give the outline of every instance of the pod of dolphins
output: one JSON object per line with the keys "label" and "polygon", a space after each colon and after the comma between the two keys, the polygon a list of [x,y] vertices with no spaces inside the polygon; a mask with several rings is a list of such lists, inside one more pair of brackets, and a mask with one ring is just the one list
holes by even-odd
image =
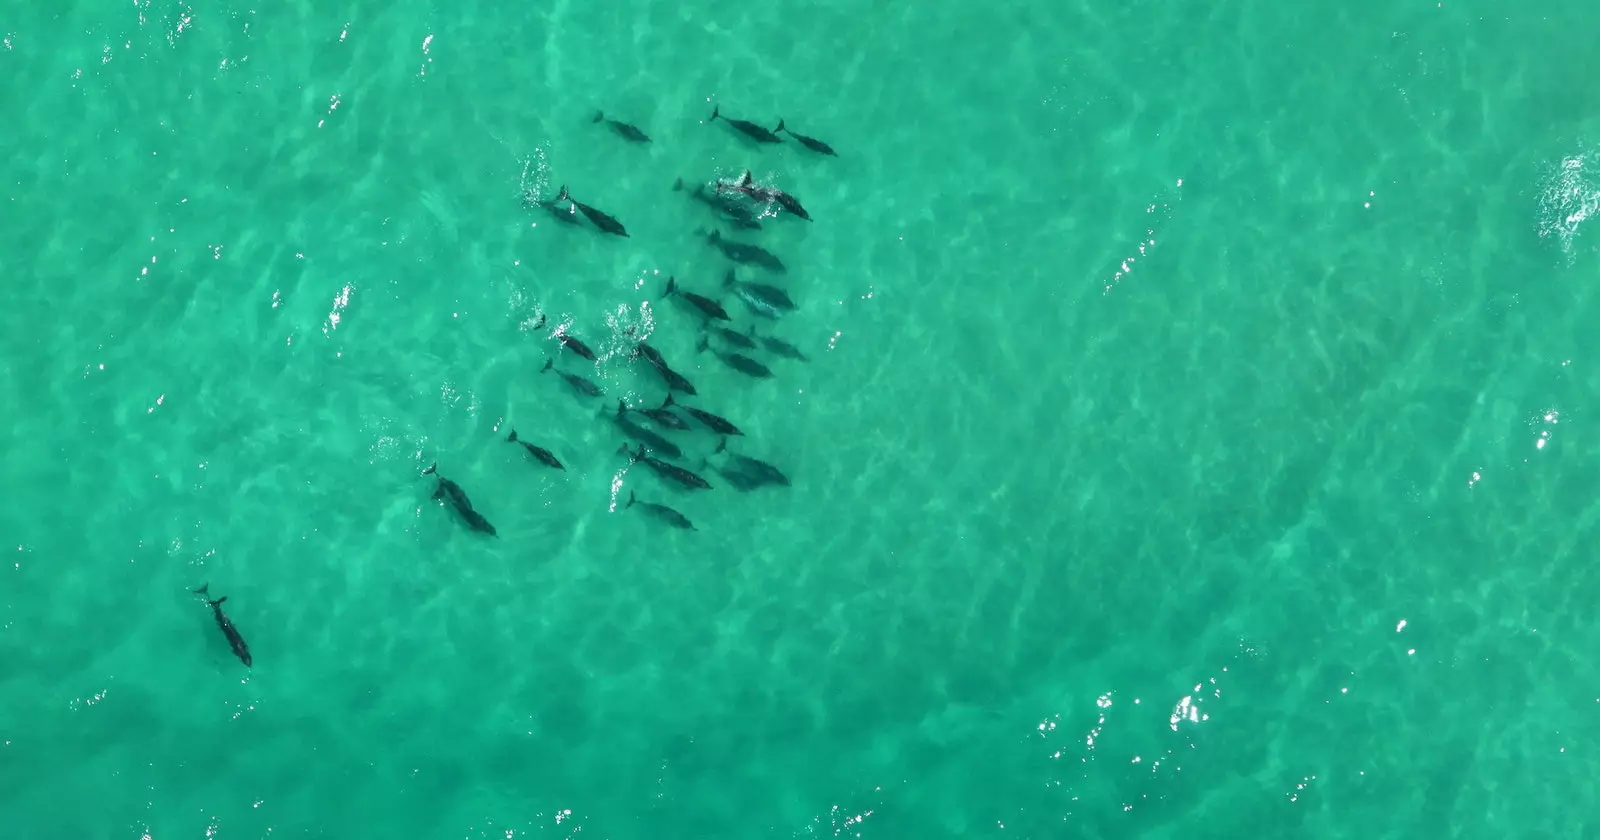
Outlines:
{"label": "pod of dolphins", "polygon": [[[729,451],[729,439],[745,435],[734,423],[719,414],[679,402],[679,396],[699,396],[694,385],[643,339],[634,343],[629,359],[643,362],[660,380],[666,392],[659,406],[630,406],[619,398],[614,414],[607,408],[599,413],[636,445],[622,444],[617,451],[632,466],[643,464],[661,480],[685,492],[714,489],[702,473],[712,472],[741,493],[791,482],[776,465]],[[698,322],[697,352],[708,353],[734,371],[759,380],[776,376],[771,366],[752,355],[764,351],[775,358],[803,362],[809,359],[798,347],[751,324],[740,330],[718,296],[733,295],[754,318],[775,322],[798,308],[787,292],[775,285],[739,279],[730,265],[718,290],[687,288],[670,275],[659,297],[678,301]],[[758,184],[748,169],[737,181],[695,185],[692,196],[732,230],[761,231],[763,221],[787,213],[810,223],[811,217],[797,197],[771,185]],[[626,228],[615,216],[574,198],[565,184],[554,200],[543,200],[530,190],[523,194],[524,209],[541,209],[565,224],[581,227],[584,219],[603,234],[629,238]],[[439,472],[437,461],[421,472],[436,479],[432,498],[451,510],[470,531],[496,538],[496,527],[474,507],[464,488]],[[759,245],[727,238],[715,227],[696,231],[731,263],[777,275],[788,274],[780,257]],[[815,154],[838,156],[829,143],[789,130],[782,118],[772,130],[750,121],[723,116],[716,105],[706,123],[720,121],[758,145],[782,143],[784,133]],[[205,601],[235,656],[249,668],[253,658],[241,633],[221,609],[228,596],[211,599],[207,583],[193,591]],[[697,425],[718,436],[718,445],[692,469],[668,459],[683,460],[684,449],[662,432],[692,432]],[[664,503],[639,499],[632,489],[624,507],[668,528],[697,531],[688,517]],[[554,355],[546,359],[540,373],[554,372],[578,398],[604,399],[606,390],[584,375],[559,369]],[[530,464],[566,471],[558,455],[510,430],[505,442],[522,446]],[[549,331],[558,346],[585,362],[598,363],[595,351],[563,327]],[[592,120],[630,143],[652,143],[643,129],[596,112]],[[671,189],[680,192],[687,188],[680,177]],[[542,314],[532,329],[541,330],[547,322]]]}

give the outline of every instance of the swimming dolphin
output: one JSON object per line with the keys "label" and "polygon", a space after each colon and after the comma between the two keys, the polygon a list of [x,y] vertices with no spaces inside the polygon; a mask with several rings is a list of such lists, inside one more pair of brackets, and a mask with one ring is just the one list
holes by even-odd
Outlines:
{"label": "swimming dolphin", "polygon": [[762,363],[736,352],[725,352],[711,348],[707,337],[702,336],[696,350],[703,351],[710,349],[720,359],[731,368],[754,378],[773,378],[773,372]]}
{"label": "swimming dolphin", "polygon": [[768,351],[785,358],[804,362],[808,362],[809,358],[797,347],[784,340],[771,336],[757,336],[752,325],[750,332]]}
{"label": "swimming dolphin", "polygon": [[837,156],[836,152],[828,144],[817,139],[795,133],[791,130],[786,129],[784,120],[780,119],[774,133],[786,132],[807,148],[824,155]]}
{"label": "swimming dolphin", "polygon": [[[722,117],[722,119],[739,131],[761,143],[781,143],[781,137],[763,127],[744,120]],[[715,121],[720,115],[720,105],[716,105],[708,122]]]}
{"label": "swimming dolphin", "polygon": [[221,608],[221,604],[227,600],[227,595],[214,600],[208,598],[208,583],[192,591],[196,594],[201,596],[212,609],[215,621],[229,642],[232,652],[249,668],[252,664],[252,658],[247,644],[242,636],[230,619],[226,616]]}
{"label": "swimming dolphin", "polygon": [[644,357],[661,375],[670,389],[693,395],[698,394],[692,383],[668,365],[660,353],[646,343],[642,341],[636,347],[636,353]]}
{"label": "swimming dolphin", "polygon": [[776,273],[786,273],[787,269],[777,256],[759,246],[727,240],[721,237],[720,231],[712,230],[706,240],[717,248],[730,260],[743,264],[756,265]]}
{"label": "swimming dolphin", "polygon": [[720,338],[729,345],[742,349],[757,349],[757,342],[752,336],[755,328],[752,326],[749,333],[743,333],[707,322],[705,322],[707,331]]}
{"label": "swimming dolphin", "polygon": [[797,199],[791,194],[777,188],[754,183],[752,173],[747,169],[738,181],[732,184],[719,182],[717,187],[718,195],[727,192],[736,192],[764,202],[775,202],[785,209],[805,220],[811,221],[809,214]]}
{"label": "swimming dolphin", "polygon": [[[595,397],[603,396],[604,392],[601,387],[584,377],[562,371],[555,370],[572,388],[585,395]],[[547,363],[541,370],[541,374],[550,371],[554,365],[554,358],[547,358]]]}
{"label": "swimming dolphin", "polygon": [[437,462],[423,471],[423,475],[434,474],[438,480],[439,484],[432,498],[447,500],[469,526],[475,531],[497,536],[496,530],[492,524],[474,509],[466,493],[459,485],[437,473]]}
{"label": "swimming dolphin", "polygon": [[682,457],[682,450],[674,443],[654,431],[641,426],[628,419],[623,405],[619,402],[618,410],[613,418],[615,423],[625,434],[644,444],[648,444],[653,448],[666,453],[673,457]]}
{"label": "swimming dolphin", "polygon": [[686,420],[667,409],[665,405],[656,408],[644,407],[628,407],[624,401],[619,400],[619,412],[631,411],[642,414],[664,427],[676,430],[688,430],[690,426]]}
{"label": "swimming dolphin", "polygon": [[713,430],[724,435],[730,435],[743,436],[743,432],[729,421],[718,415],[688,406],[676,402],[673,394],[669,393],[661,407],[675,406],[681,409]]}
{"label": "swimming dolphin", "polygon": [[723,288],[732,288],[754,313],[775,320],[784,313],[794,311],[797,307],[784,290],[777,287],[765,284],[738,281],[731,266],[724,275]]}
{"label": "swimming dolphin", "polygon": [[585,359],[592,361],[597,361],[596,355],[590,347],[581,341],[561,330],[556,332],[556,338],[563,346]]}
{"label": "swimming dolphin", "polygon": [[670,277],[663,297],[675,294],[687,301],[709,318],[719,320],[731,320],[724,308],[718,302],[699,294],[683,290],[676,284],[675,277]]}
{"label": "swimming dolphin", "polygon": [[630,490],[630,497],[625,509],[638,505],[646,514],[679,529],[697,530],[687,518],[677,511],[664,505],[648,502],[639,502],[636,498],[635,493]]}
{"label": "swimming dolphin", "polygon": [[564,465],[548,450],[523,440],[520,440],[514,428],[508,436],[507,441],[513,443],[519,443],[538,460],[549,466],[559,470],[565,470]]}
{"label": "swimming dolphin", "polygon": [[[761,229],[761,224],[756,218],[756,213],[747,205],[720,192],[714,194],[707,192],[704,184],[696,184],[692,197],[718,214],[720,218],[737,228],[746,229]],[[684,190],[683,178],[678,178],[674,185],[674,191]]]}
{"label": "swimming dolphin", "polygon": [[[623,137],[634,142],[647,143],[651,142],[649,137],[638,128],[630,124],[611,119],[606,119],[602,111],[597,111],[593,119],[594,123],[605,122],[619,134]],[[796,135],[797,139],[801,139],[803,144],[806,140]]]}
{"label": "swimming dolphin", "polygon": [[569,201],[588,219],[604,232],[628,238],[629,235],[623,225],[613,216],[595,208],[572,199],[565,185],[562,185],[556,201]]}
{"label": "swimming dolphin", "polygon": [[[712,454],[727,453],[728,465],[760,485],[767,484],[789,486],[791,481],[776,467],[764,461],[732,453],[727,451],[728,439],[724,437]],[[718,471],[726,474],[725,470]]]}
{"label": "swimming dolphin", "polygon": [[570,204],[567,208],[560,207],[554,200],[541,200],[536,197],[535,190],[525,190],[523,196],[523,205],[526,210],[535,207],[539,207],[546,210],[560,222],[576,225],[580,221],[574,208]]}
{"label": "swimming dolphin", "polygon": [[687,469],[656,458],[648,454],[641,443],[636,452],[630,452],[624,443],[618,453],[628,455],[631,463],[644,462],[660,475],[670,479],[689,489],[712,489],[712,485],[699,475]]}

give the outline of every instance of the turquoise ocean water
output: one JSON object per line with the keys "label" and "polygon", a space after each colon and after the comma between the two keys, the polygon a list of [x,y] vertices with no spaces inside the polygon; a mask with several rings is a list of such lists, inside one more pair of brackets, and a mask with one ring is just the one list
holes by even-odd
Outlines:
{"label": "turquoise ocean water", "polygon": [[[104,1],[13,5],[0,16],[4,169],[0,174],[0,453],[0,833],[15,838],[1238,838],[1579,838],[1595,836],[1599,754],[1600,221],[1599,9],[1587,3],[1180,4],[1083,0],[986,3],[208,3]],[[800,310],[764,330],[808,354],[757,382],[696,351],[697,318],[661,293],[667,280],[717,295],[727,262],[694,233],[716,220],[672,183],[708,184],[746,170],[801,197],[815,221],[778,216],[755,235],[790,271],[738,275],[786,287]],[[618,455],[613,402],[659,403],[666,390],[626,349],[643,334],[699,387],[690,404],[726,415],[747,432],[729,448],[783,467],[792,487],[680,491]],[[627,224],[627,240],[522,208],[523,190],[552,199],[561,185]],[[556,359],[608,390],[588,401],[543,374],[556,324],[594,345],[600,360]],[[822,137],[840,156],[752,144],[707,116],[722,113]],[[431,499],[434,461],[499,529],[497,540],[474,534]],[[246,670],[190,589],[208,582],[254,653]],[[674,532],[624,506],[630,493],[678,508],[698,529]],[[655,142],[636,147],[589,121],[596,108],[643,127]],[[558,473],[504,441],[512,427],[566,462]],[[696,470],[716,436],[670,432]],[[736,329],[755,322],[725,294]]]}

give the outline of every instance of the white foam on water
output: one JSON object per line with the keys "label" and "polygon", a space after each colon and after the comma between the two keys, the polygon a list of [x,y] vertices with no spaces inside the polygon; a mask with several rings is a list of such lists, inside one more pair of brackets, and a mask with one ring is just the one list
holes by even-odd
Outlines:
{"label": "white foam on water", "polygon": [[1540,205],[1538,219],[1540,237],[1555,240],[1569,261],[1574,258],[1575,241],[1584,222],[1600,213],[1600,149],[1566,157],[1546,171],[1540,186]]}

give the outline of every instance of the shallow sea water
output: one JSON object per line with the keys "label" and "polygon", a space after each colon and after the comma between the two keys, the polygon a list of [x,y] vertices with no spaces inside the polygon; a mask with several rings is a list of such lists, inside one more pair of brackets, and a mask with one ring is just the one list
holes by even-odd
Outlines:
{"label": "shallow sea water", "polygon": [[[910,6],[864,2],[733,8],[723,4],[204,6],[146,1],[17,9],[0,23],[7,136],[1,232],[0,393],[4,399],[0,590],[0,826],[15,837],[789,838],[1589,837],[1596,759],[1595,499],[1600,128],[1589,92],[1596,11],[1572,1],[1508,11],[1488,2],[1309,8],[1101,2]],[[768,360],[777,376],[751,381],[697,350],[698,320],[664,285],[722,296],[740,330],[755,322],[718,288],[728,263],[698,235],[716,219],[673,188],[745,172],[800,195],[815,221],[779,216],[751,236],[786,262],[787,275],[737,274],[786,287],[800,311],[763,329],[800,347],[811,361]],[[658,405],[667,391],[627,350],[643,334],[699,387],[690,404],[726,415],[747,433],[728,448],[783,467],[792,487],[682,492],[616,453],[615,400]],[[627,224],[626,240],[521,208],[524,190],[548,200],[562,187]],[[817,135],[840,156],[748,143],[709,112]],[[432,499],[434,462],[498,528],[498,539],[472,534]],[[206,582],[250,644],[255,664],[242,668],[192,589]],[[673,532],[625,507],[629,493],[679,509],[698,530]],[[549,357],[608,391],[585,400],[540,371]],[[590,122],[598,108],[652,135],[636,147]],[[720,441],[701,430],[675,436],[694,470]],[[558,473],[504,441],[511,428],[565,461]],[[596,364],[555,352],[556,325],[594,345]]]}

